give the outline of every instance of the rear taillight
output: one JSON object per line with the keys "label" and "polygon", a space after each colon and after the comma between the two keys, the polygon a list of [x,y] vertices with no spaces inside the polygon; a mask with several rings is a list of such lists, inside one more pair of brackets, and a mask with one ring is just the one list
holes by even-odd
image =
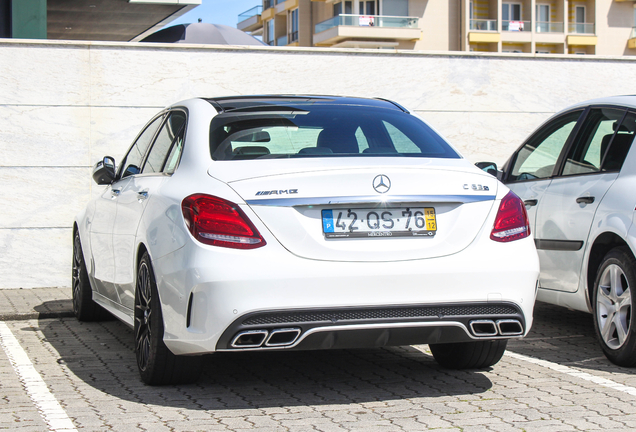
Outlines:
{"label": "rear taillight", "polygon": [[490,237],[492,240],[500,242],[508,242],[525,238],[530,235],[530,229],[528,217],[524,204],[517,195],[510,191],[501,201],[493,228]]}
{"label": "rear taillight", "polygon": [[252,249],[264,246],[266,242],[248,218],[236,204],[218,197],[201,194],[195,194],[184,199],[182,203],[182,211],[187,227],[195,239],[205,244],[224,247],[242,249]]}

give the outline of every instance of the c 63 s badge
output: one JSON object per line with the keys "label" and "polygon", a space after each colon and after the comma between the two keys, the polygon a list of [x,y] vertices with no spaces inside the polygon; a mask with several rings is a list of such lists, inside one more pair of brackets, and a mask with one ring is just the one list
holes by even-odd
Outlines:
{"label": "c 63 s badge", "polygon": [[471,189],[474,191],[489,191],[489,188],[490,187],[479,184],[471,184],[473,185],[468,184],[464,184],[463,187],[464,190],[467,190]]}

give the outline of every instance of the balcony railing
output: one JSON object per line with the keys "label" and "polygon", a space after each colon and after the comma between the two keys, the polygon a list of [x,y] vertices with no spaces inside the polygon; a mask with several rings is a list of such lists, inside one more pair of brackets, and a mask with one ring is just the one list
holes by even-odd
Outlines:
{"label": "balcony railing", "polygon": [[536,22],[535,27],[535,31],[539,33],[564,33],[564,23],[560,22]]}
{"label": "balcony railing", "polygon": [[287,35],[285,35],[278,38],[277,38],[276,42],[276,46],[286,46],[288,43]]}
{"label": "balcony railing", "polygon": [[315,33],[319,33],[338,26],[380,27],[405,28],[417,28],[418,24],[418,17],[379,16],[341,14],[317,24],[315,27]]}
{"label": "balcony railing", "polygon": [[254,16],[261,15],[262,13],[263,8],[260,4],[238,15],[238,22],[241,22],[246,20]]}
{"label": "balcony railing", "polygon": [[298,37],[299,36],[298,31],[294,31],[288,34],[288,43],[298,42]]}
{"label": "balcony railing", "polygon": [[489,31],[497,31],[497,20],[470,19],[470,30]]}
{"label": "balcony railing", "polygon": [[527,32],[531,31],[531,25],[530,21],[502,21],[502,31],[527,31]]}
{"label": "balcony railing", "polygon": [[595,24],[593,23],[569,23],[568,28],[568,33],[583,34],[594,34],[595,32]]}

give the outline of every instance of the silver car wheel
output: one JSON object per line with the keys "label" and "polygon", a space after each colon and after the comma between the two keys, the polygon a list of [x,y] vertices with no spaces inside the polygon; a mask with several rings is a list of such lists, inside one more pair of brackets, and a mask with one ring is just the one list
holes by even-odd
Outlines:
{"label": "silver car wheel", "polygon": [[621,267],[615,264],[611,264],[605,268],[600,278],[598,286],[596,312],[600,335],[607,346],[612,349],[619,349],[625,342],[629,333],[631,317],[631,294],[629,284],[625,275]]}

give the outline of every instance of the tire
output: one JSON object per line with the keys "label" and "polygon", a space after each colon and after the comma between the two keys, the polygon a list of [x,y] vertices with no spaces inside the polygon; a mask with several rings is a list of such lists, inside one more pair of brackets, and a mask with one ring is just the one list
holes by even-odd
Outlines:
{"label": "tire", "polygon": [[172,353],[166,346],[163,340],[164,332],[163,320],[156,282],[148,254],[144,253],[139,263],[136,286],[134,313],[134,324],[135,352],[139,371],[143,382],[150,385],[185,384],[195,382],[199,377],[201,370],[202,356],[178,356]]}
{"label": "tire", "polygon": [[89,281],[80,239],[79,233],[77,230],[74,235],[73,250],[72,277],[72,296],[73,310],[74,314],[79,321],[98,321],[110,318],[110,314],[100,306],[92,300],[92,289]]}
{"label": "tire", "polygon": [[631,296],[631,288],[636,289],[636,262],[628,247],[619,247],[611,250],[606,254],[598,270],[593,290],[594,328],[601,347],[606,357],[617,366],[632,367],[636,365],[636,327],[632,311],[636,310],[635,306],[636,296]]}
{"label": "tire", "polygon": [[450,369],[482,369],[495,365],[502,357],[506,348],[507,340],[488,340],[486,341],[481,341],[441,344],[430,344],[429,346],[435,359],[440,366]]}

